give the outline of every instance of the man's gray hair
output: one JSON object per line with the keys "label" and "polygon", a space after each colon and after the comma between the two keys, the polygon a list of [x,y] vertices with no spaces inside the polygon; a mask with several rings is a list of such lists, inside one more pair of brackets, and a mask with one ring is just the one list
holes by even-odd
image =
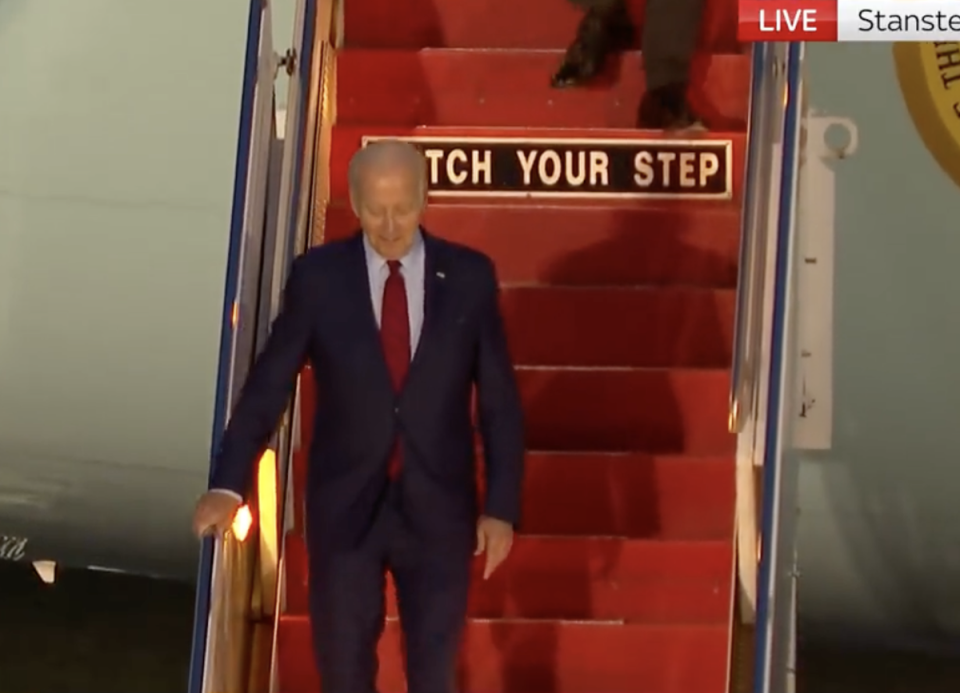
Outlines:
{"label": "man's gray hair", "polygon": [[403,168],[416,175],[418,183],[418,196],[425,197],[428,183],[426,159],[416,146],[406,141],[395,139],[374,140],[357,151],[350,160],[348,170],[349,188],[352,196],[356,197],[361,189],[363,176],[372,170],[394,167]]}

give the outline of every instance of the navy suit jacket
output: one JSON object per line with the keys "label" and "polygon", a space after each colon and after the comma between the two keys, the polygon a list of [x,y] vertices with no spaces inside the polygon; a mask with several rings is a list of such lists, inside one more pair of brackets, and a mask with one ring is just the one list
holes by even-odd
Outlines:
{"label": "navy suit jacket", "polygon": [[316,383],[317,401],[307,483],[307,530],[311,545],[350,547],[361,541],[375,516],[386,489],[388,456],[398,435],[403,447],[403,470],[399,480],[403,516],[414,531],[427,535],[472,537],[478,513],[474,426],[471,415],[474,386],[484,453],[487,492],[482,513],[515,524],[519,521],[524,449],[522,409],[499,308],[497,279],[493,263],[483,253],[425,234],[424,324],[404,387],[398,395],[393,391],[371,302],[362,234],[313,248],[295,260],[285,290],[283,305],[264,349],[249,373],[214,461],[211,488],[223,488],[245,495],[250,487],[254,463],[265,448],[287,404],[300,370],[309,360]]}

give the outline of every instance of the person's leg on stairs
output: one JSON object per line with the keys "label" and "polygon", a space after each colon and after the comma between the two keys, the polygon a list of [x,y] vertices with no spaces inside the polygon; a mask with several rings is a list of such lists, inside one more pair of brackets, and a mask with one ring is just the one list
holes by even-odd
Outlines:
{"label": "person's leg on stairs", "polygon": [[558,88],[582,85],[592,79],[601,71],[610,56],[631,46],[635,36],[635,31],[624,0],[573,0],[574,4],[587,10],[578,27],[576,37],[567,50],[561,64],[553,76],[552,85]]}
{"label": "person's leg on stairs", "polygon": [[701,25],[705,0],[647,0],[641,42],[646,80],[646,89],[641,102],[638,115],[638,127],[651,129],[682,130],[705,129],[701,119],[692,109],[687,96],[692,61]]}

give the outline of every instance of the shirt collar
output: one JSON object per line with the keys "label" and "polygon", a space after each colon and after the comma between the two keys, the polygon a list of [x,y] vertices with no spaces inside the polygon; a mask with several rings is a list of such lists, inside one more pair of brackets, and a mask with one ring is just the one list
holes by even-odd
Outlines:
{"label": "shirt collar", "polygon": [[[424,255],[424,244],[422,234],[419,228],[415,232],[413,243],[408,251],[400,260],[402,266],[408,270],[420,265],[423,263]],[[382,271],[388,261],[378,253],[369,242],[366,234],[363,234],[363,243],[366,260],[368,267],[377,271]]]}

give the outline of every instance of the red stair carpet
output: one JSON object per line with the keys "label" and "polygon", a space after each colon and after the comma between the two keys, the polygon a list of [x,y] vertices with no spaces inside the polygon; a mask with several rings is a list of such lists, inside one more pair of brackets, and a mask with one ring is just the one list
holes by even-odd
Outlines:
{"label": "red stair carpet", "polygon": [[[729,368],[732,333],[749,66],[734,41],[735,2],[709,0],[693,101],[727,129],[709,138],[732,142],[729,195],[715,199],[620,196],[439,196],[429,210],[425,225],[436,234],[482,249],[496,260],[502,284],[502,304],[527,414],[529,446],[523,533],[498,576],[474,586],[460,675],[463,693],[723,693],[727,691],[734,566],[734,438],[727,433]],[[589,146],[665,137],[631,130],[643,86],[639,53],[627,54],[595,88],[567,91],[549,89],[549,78],[575,28],[579,13],[562,0],[345,0],[345,48],[337,55],[337,116],[331,153],[331,201],[323,231],[325,240],[343,237],[356,227],[347,203],[345,165],[365,135],[432,136],[449,140],[509,137]],[[295,531],[287,537],[287,603],[278,634],[277,665],[280,693],[320,693],[320,679],[313,667],[306,610],[303,540]],[[381,693],[406,691],[393,603],[381,647]],[[311,393],[305,393],[304,431],[309,425]]]}

